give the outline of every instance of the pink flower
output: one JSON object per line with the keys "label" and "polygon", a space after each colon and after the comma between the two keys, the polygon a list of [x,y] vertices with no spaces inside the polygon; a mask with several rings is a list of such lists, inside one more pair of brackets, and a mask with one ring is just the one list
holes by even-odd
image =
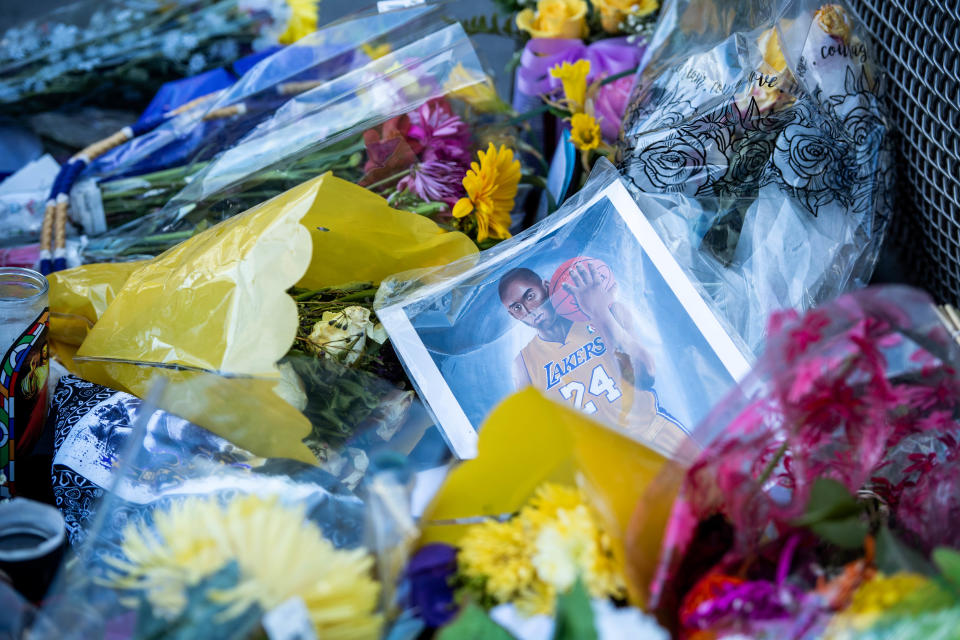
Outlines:
{"label": "pink flower", "polygon": [[622,121],[633,89],[634,77],[624,77],[600,87],[594,99],[595,114],[599,122],[604,140],[610,143],[615,143],[618,138]]}
{"label": "pink flower", "polygon": [[798,326],[789,331],[786,349],[786,358],[788,362],[792,362],[807,351],[810,346],[820,341],[823,337],[823,330],[830,325],[830,319],[823,311],[815,310],[807,313],[801,320]]}
{"label": "pink flower", "polygon": [[410,118],[412,123],[407,135],[421,144],[423,149],[420,157],[424,162],[437,161],[453,161],[463,163],[465,167],[469,165],[470,153],[470,133],[466,124],[452,110],[448,102],[442,98],[425,102]]}

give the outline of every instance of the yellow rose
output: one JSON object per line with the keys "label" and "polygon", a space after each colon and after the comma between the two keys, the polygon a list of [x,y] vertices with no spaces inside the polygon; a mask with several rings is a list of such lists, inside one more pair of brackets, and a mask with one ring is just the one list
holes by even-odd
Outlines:
{"label": "yellow rose", "polygon": [[599,12],[603,29],[609,33],[616,33],[621,31],[621,22],[629,15],[634,15],[638,17],[646,17],[659,9],[659,0],[591,0],[594,9]]}
{"label": "yellow rose", "polygon": [[525,9],[517,14],[516,21],[518,28],[527,31],[533,38],[579,38],[585,35],[587,31],[586,21],[587,5],[586,0],[539,0],[537,4],[537,10]]}
{"label": "yellow rose", "polygon": [[834,4],[827,4],[815,12],[814,18],[819,24],[823,31],[829,35],[839,37],[845,42],[849,41],[851,30],[845,11],[841,6]]}
{"label": "yellow rose", "polygon": [[758,40],[758,45],[763,53],[763,60],[766,65],[775,72],[781,73],[788,67],[783,53],[779,36],[775,28],[770,28],[762,33]]}

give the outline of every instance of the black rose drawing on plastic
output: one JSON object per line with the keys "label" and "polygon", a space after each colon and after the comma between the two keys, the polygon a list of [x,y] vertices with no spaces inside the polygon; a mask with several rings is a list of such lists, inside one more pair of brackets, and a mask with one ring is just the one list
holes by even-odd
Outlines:
{"label": "black rose drawing on plastic", "polygon": [[856,164],[872,163],[876,157],[886,132],[886,127],[876,107],[863,104],[863,96],[848,95],[835,107],[838,114],[844,114],[842,122],[841,134],[853,144],[856,150]]}
{"label": "black rose drawing on plastic", "polygon": [[824,174],[835,161],[835,148],[830,140],[826,139],[818,129],[800,124],[791,124],[784,128],[777,140],[774,155],[774,164],[780,171],[784,181],[787,185],[800,189],[816,188],[824,182]]}
{"label": "black rose drawing on plastic", "polygon": [[727,171],[727,159],[715,146],[695,138],[684,139],[672,137],[649,144],[627,160],[626,171],[637,187],[643,191],[683,193],[694,195],[701,192]]}
{"label": "black rose drawing on plastic", "polygon": [[775,148],[774,139],[761,135],[756,135],[739,139],[732,145],[729,167],[724,179],[725,191],[736,194],[751,192],[756,190],[769,164]]}

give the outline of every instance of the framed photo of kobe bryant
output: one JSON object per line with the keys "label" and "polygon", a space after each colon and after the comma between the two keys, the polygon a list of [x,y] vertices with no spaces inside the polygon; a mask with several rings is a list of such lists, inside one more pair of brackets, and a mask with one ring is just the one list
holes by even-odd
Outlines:
{"label": "framed photo of kobe bryant", "polygon": [[385,282],[378,297],[377,313],[406,369],[456,456],[462,459],[476,456],[477,431],[492,408],[520,387],[533,386],[548,397],[571,406],[669,455],[683,442],[692,429],[750,367],[746,353],[722,325],[664,245],[618,178],[608,176],[599,186],[594,178],[557,212],[517,236],[487,251],[411,279],[403,273]]}

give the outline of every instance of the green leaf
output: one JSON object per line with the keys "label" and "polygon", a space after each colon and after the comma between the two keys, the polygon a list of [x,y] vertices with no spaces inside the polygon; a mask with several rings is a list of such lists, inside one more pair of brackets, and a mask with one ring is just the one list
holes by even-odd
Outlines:
{"label": "green leaf", "polygon": [[578,579],[575,585],[568,593],[559,595],[557,601],[553,640],[597,640],[597,635],[594,623],[594,617],[589,596],[582,580]]}
{"label": "green leaf", "polygon": [[810,498],[806,508],[805,514],[792,523],[796,526],[808,526],[818,522],[829,520],[842,520],[859,513],[862,508],[843,484],[835,480],[827,478],[818,478],[812,488]]}
{"label": "green leaf", "polygon": [[934,574],[933,568],[923,555],[903,543],[884,525],[878,533],[876,543],[876,556],[875,563],[878,569],[884,573],[891,574],[902,571],[916,573],[929,576]]}
{"label": "green leaf", "polygon": [[514,640],[512,635],[493,621],[485,611],[475,604],[471,603],[466,606],[461,614],[450,624],[442,629],[437,636],[437,640]]}
{"label": "green leaf", "polygon": [[847,549],[856,549],[861,547],[868,532],[868,525],[860,519],[859,515],[854,515],[843,519],[819,521],[808,526],[816,534],[825,540],[839,547]]}
{"label": "green leaf", "polygon": [[960,589],[960,553],[952,549],[941,547],[934,550],[932,554],[932,559],[946,580],[956,589]]}

